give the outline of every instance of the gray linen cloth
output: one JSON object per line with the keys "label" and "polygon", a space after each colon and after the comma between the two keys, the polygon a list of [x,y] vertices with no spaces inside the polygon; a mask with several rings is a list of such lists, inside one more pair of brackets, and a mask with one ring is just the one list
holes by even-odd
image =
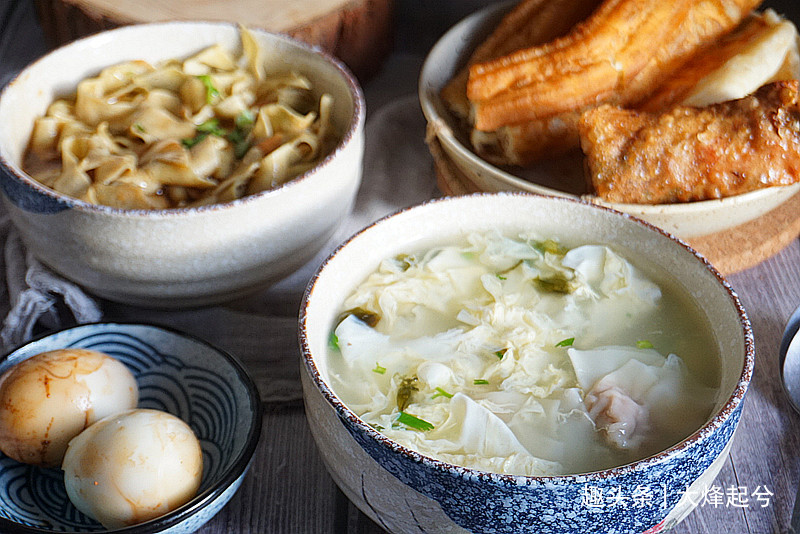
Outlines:
{"label": "gray linen cloth", "polygon": [[224,306],[178,311],[156,310],[130,307],[99,300],[87,294],[78,286],[54,273],[29,254],[4,213],[0,213],[0,239],[4,252],[2,260],[6,287],[0,287],[0,302],[5,308],[0,310],[5,316],[0,334],[0,347],[5,352],[31,338],[36,332],[60,328],[71,324],[101,321],[139,321],[170,326],[202,338],[241,358],[258,385],[264,402],[294,402],[301,398],[297,341],[297,311],[306,285],[324,259],[343,241],[372,222],[399,209],[425,201],[437,196],[432,160],[424,143],[425,124],[416,95],[409,95],[385,104],[371,114],[367,122],[363,181],[352,213],[315,258],[296,272],[264,292]]}

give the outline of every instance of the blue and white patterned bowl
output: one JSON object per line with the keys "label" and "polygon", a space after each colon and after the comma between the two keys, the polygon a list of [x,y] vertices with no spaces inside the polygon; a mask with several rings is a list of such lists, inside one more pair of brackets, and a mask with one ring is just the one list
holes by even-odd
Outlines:
{"label": "blue and white patterned bowl", "polygon": [[[329,472],[347,496],[366,514],[389,532],[547,534],[586,533],[653,533],[672,528],[697,505],[725,462],[740,415],[754,366],[754,344],[749,320],[735,292],[718,272],[686,244],[654,226],[614,210],[571,199],[524,194],[504,193],[448,198],[423,204],[384,218],[351,238],[329,257],[308,286],[300,312],[300,340],[304,361],[303,383],[307,418]],[[339,399],[329,384],[327,349],[330,334],[345,298],[384,259],[423,246],[456,241],[471,232],[535,230],[540,236],[560,238],[564,242],[609,243],[632,258],[653,258],[659,270],[689,294],[711,326],[721,359],[721,386],[713,413],[703,426],[679,443],[651,457],[621,467],[577,475],[534,477],[497,474],[460,467],[419,454],[394,442],[364,423]]]}
{"label": "blue and white patterned bowl", "polygon": [[[258,390],[242,365],[232,356],[201,340],[167,328],[140,324],[95,323],[66,329],[30,342],[12,352],[0,361],[0,374],[18,362],[44,351],[74,347],[94,349],[110,355],[126,364],[136,377],[140,390],[139,407],[163,410],[179,417],[189,424],[201,443],[204,465],[201,486],[195,498],[179,508],[159,518],[119,530],[131,534],[159,533],[182,534],[194,532],[215,515],[237,491],[248,469],[260,436],[261,406]],[[76,510],[67,497],[61,470],[40,468],[19,463],[0,453],[0,533],[48,533],[109,532],[98,523]]]}

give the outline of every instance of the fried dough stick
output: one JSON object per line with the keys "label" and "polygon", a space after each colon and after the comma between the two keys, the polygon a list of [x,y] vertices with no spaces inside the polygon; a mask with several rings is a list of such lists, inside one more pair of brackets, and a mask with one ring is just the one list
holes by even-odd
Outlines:
{"label": "fried dough stick", "polygon": [[481,62],[489,61],[522,49],[545,43],[564,35],[575,25],[588,17],[601,2],[601,0],[522,0],[504,17],[488,37],[477,47],[469,58],[467,66],[461,69],[442,91],[442,95],[451,110],[466,120],[470,114],[470,105],[466,95],[466,89],[469,73],[469,66]]}
{"label": "fried dough stick", "polygon": [[787,185],[800,181],[800,81],[791,80],[767,84],[750,96],[701,108],[678,106],[662,114],[632,111],[606,104],[583,113],[580,124],[581,142],[591,180],[597,195],[608,202],[656,204],[695,201],[727,197],[770,186]]}
{"label": "fried dough stick", "polygon": [[505,125],[543,118],[605,102],[624,104],[637,101],[653,91],[665,76],[677,69],[700,47],[713,41],[731,30],[759,4],[761,0],[709,0],[700,2],[692,0],[606,0],[595,12],[566,35],[541,45],[527,48],[493,60],[472,65],[466,93],[474,108],[476,129],[489,132]]}

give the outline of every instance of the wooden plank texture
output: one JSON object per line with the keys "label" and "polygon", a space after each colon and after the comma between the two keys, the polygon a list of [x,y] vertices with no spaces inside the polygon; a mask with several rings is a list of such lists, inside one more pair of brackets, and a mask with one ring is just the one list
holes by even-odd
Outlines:
{"label": "wooden plank texture", "polygon": [[50,43],[61,44],[89,34],[127,24],[181,20],[201,20],[234,22],[287,34],[328,51],[340,58],[360,77],[366,78],[377,70],[391,48],[392,0],[295,0],[291,2],[280,0],[238,0],[234,2],[223,0],[144,0],[120,2],[116,0],[35,0],[39,23]]}

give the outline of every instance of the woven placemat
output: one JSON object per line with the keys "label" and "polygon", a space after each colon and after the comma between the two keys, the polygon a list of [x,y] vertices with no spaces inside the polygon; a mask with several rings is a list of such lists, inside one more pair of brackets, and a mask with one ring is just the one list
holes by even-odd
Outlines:
{"label": "woven placemat", "polygon": [[[800,192],[786,202],[759,218],[727,230],[685,240],[723,274],[732,274],[754,266],[778,253],[800,236]],[[438,187],[444,194],[453,196],[481,192],[480,188],[472,182],[448,159],[435,136],[429,135],[427,141],[434,160]]]}

